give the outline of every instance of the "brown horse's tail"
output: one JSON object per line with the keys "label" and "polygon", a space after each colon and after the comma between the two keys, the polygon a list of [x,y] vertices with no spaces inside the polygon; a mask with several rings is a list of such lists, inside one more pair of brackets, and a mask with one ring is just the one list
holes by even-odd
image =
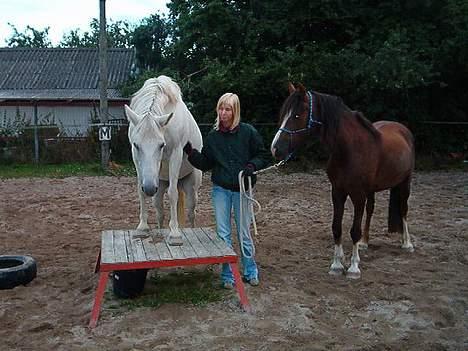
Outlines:
{"label": "brown horse's tail", "polygon": [[390,190],[389,212],[388,213],[388,232],[391,233],[397,232],[399,233],[403,233],[403,222],[401,210],[401,196],[400,187],[396,186]]}
{"label": "brown horse's tail", "polygon": [[184,228],[185,226],[185,213],[184,209],[185,207],[185,194],[180,188],[179,190],[177,208],[177,216],[179,224],[180,227]]}

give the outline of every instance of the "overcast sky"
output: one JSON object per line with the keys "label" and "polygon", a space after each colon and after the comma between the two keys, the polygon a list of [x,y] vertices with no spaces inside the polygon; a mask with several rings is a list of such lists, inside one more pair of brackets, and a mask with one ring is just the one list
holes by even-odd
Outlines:
{"label": "overcast sky", "polygon": [[[64,33],[68,33],[72,29],[80,28],[83,31],[89,31],[89,24],[93,18],[99,18],[99,0],[0,0],[0,47],[6,47],[6,38],[10,38],[13,32],[8,23],[10,23],[16,27],[19,32],[23,32],[27,25],[39,30],[49,27],[49,37],[53,45],[57,45],[62,38]],[[106,0],[106,17],[108,21],[126,20],[133,23],[137,23],[143,18],[155,13],[167,14],[168,10],[166,6],[167,0]]]}

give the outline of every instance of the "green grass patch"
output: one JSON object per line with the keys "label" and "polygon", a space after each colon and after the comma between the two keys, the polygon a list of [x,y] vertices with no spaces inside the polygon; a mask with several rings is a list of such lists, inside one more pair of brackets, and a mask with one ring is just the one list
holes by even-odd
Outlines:
{"label": "green grass patch", "polygon": [[221,288],[218,275],[209,269],[185,272],[174,272],[163,274],[159,271],[157,275],[154,275],[146,281],[145,288],[141,296],[133,299],[118,299],[121,306],[124,306],[131,310],[136,308],[143,307],[157,308],[162,305],[174,303],[191,305],[196,306],[203,306],[209,303],[221,301],[226,296],[227,291]]}
{"label": "green grass patch", "polygon": [[117,176],[135,176],[136,174],[133,164],[111,165],[108,171],[104,171],[101,167],[99,163],[72,163],[68,164],[41,164],[37,165],[33,164],[22,164],[0,165],[0,178],[28,178],[35,177],[58,178],[63,178],[73,176],[102,176],[106,175]]}

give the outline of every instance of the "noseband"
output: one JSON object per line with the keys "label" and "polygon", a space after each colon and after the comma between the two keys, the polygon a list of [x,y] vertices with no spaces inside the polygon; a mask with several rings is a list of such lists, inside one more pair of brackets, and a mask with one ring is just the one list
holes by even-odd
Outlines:
{"label": "noseband", "polygon": [[297,130],[292,130],[285,128],[280,128],[279,131],[284,132],[290,135],[296,134],[299,133],[306,132],[310,131],[310,130],[314,124],[317,124],[322,125],[322,122],[318,121],[313,118],[313,96],[310,91],[306,91],[309,98],[309,110],[307,124],[306,128],[296,129]]}
{"label": "noseband", "polygon": [[309,99],[309,109],[307,121],[307,126],[304,128],[292,130],[289,129],[284,127],[280,128],[279,129],[280,132],[283,132],[289,135],[288,154],[288,155],[285,160],[286,161],[292,158],[293,154],[293,151],[290,151],[292,142],[292,139],[293,135],[306,132],[309,132],[312,128],[314,124],[322,125],[323,123],[314,119],[313,116],[313,96],[311,92],[307,90],[307,95]]}

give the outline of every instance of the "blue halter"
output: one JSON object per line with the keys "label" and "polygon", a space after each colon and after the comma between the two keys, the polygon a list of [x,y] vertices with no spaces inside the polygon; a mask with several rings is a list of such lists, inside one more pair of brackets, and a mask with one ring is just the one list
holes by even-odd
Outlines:
{"label": "blue halter", "polygon": [[305,132],[307,132],[311,129],[314,124],[317,124],[322,125],[322,122],[318,121],[313,118],[313,96],[310,91],[306,91],[309,98],[309,110],[307,124],[306,128],[296,129],[297,130],[292,130],[285,128],[280,128],[279,131],[284,132],[291,135],[294,134]]}

